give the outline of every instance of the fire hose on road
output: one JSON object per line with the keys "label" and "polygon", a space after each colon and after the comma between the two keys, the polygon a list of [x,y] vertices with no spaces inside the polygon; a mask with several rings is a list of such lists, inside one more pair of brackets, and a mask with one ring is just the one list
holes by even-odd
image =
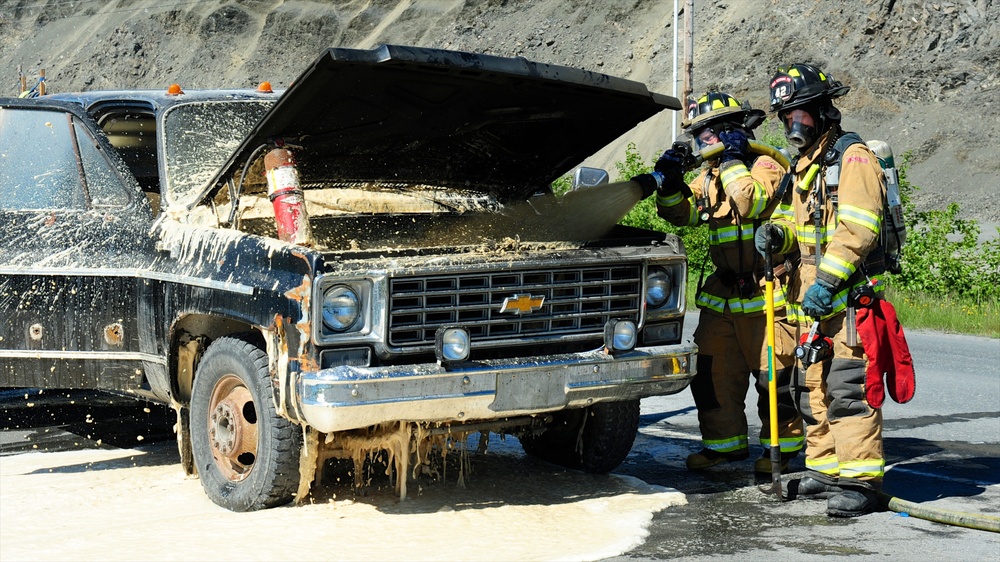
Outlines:
{"label": "fire hose on road", "polygon": [[884,493],[879,493],[879,500],[881,505],[888,510],[908,516],[935,522],[974,529],[1000,533],[1000,517],[981,514],[952,511],[928,506],[894,497]]}

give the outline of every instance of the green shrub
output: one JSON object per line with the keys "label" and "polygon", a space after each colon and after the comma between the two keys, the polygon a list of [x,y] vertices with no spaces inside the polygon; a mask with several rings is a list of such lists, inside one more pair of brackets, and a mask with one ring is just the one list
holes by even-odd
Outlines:
{"label": "green shrub", "polygon": [[1000,233],[990,241],[979,243],[980,228],[976,221],[959,218],[960,206],[952,201],[944,210],[916,211],[912,201],[913,192],[918,189],[905,178],[911,155],[906,153],[899,168],[900,194],[903,204],[908,233],[906,243],[902,251],[902,271],[900,275],[888,276],[887,285],[899,290],[939,297],[951,296],[975,303],[1000,301]]}
{"label": "green shrub", "polygon": [[551,183],[552,192],[557,196],[565,195],[572,187],[572,178],[568,175],[564,175]]}
{"label": "green shrub", "polygon": [[784,148],[788,146],[784,131],[783,125],[777,119],[766,119],[762,125],[755,130],[755,137],[760,142],[778,148]]}

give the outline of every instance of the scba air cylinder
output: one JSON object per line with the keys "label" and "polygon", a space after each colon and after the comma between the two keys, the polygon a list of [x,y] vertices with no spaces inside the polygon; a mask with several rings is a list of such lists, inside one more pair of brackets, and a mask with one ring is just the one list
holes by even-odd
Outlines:
{"label": "scba air cylinder", "polygon": [[897,253],[905,242],[906,236],[906,229],[900,193],[898,172],[895,167],[893,151],[887,142],[879,140],[874,140],[867,143],[869,147],[879,160],[886,180],[887,194],[887,210],[886,225],[890,230],[888,238],[890,252]]}
{"label": "scba air cylinder", "polygon": [[303,192],[300,186],[298,173],[292,151],[282,148],[276,148],[268,153],[264,159],[269,196],[274,210],[278,238],[283,241],[305,246],[312,246],[312,235]]}

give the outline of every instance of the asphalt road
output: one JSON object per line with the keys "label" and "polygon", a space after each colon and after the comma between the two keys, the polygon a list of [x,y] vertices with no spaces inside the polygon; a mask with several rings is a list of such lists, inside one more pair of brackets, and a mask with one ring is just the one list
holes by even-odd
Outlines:
{"label": "asphalt road", "polygon": [[[780,502],[759,492],[752,471],[752,459],[699,473],[686,472],[683,458],[697,447],[697,418],[688,392],[676,396],[644,399],[640,438],[626,462],[617,472],[636,476],[650,483],[673,487],[687,494],[689,505],[658,512],[651,525],[649,538],[639,547],[613,560],[703,559],[806,560],[849,555],[852,559],[891,560],[1000,560],[1000,534],[936,523],[885,511],[847,520],[825,517],[825,500]],[[929,332],[907,333],[916,369],[916,394],[911,402],[901,405],[886,399],[884,433],[887,467],[884,490],[888,495],[950,511],[1000,516],[1000,340]],[[676,454],[647,460],[642,450],[657,450],[643,441],[660,439],[689,440]],[[758,430],[752,395],[747,413],[753,437]],[[785,479],[798,477],[804,469],[801,459],[794,460]]]}
{"label": "asphalt road", "polygon": [[[886,511],[852,519],[827,518],[823,501],[781,502],[760,492],[752,470],[752,459],[694,474],[684,469],[684,457],[698,447],[697,419],[689,392],[643,400],[640,433],[629,457],[616,472],[656,485],[676,489],[687,495],[688,504],[663,510],[654,515],[645,543],[611,560],[708,559],[760,559],[805,560],[846,556],[863,560],[1000,560],[1000,534],[946,525]],[[916,398],[903,406],[888,401],[884,408],[887,463],[885,491],[893,496],[957,512],[1000,515],[1000,340],[924,332],[908,333],[917,371]],[[0,425],[0,457],[38,450],[55,451],[95,448],[149,446],[165,450],[171,447],[173,416],[168,408],[83,392],[28,394],[10,390],[0,392],[3,414]],[[793,478],[804,467],[798,458],[786,478]],[[691,332],[698,317],[690,315],[686,332]],[[752,396],[747,415],[754,425],[754,407]],[[489,478],[488,466],[482,477]]]}

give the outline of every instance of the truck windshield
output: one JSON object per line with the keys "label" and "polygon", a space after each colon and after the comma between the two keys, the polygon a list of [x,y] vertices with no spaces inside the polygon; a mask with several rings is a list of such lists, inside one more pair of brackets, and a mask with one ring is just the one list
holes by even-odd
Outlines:
{"label": "truck windshield", "polygon": [[222,100],[184,104],[173,107],[164,114],[163,123],[166,193],[168,205],[189,205],[226,162],[252,128],[261,118],[273,102],[258,100]]}

